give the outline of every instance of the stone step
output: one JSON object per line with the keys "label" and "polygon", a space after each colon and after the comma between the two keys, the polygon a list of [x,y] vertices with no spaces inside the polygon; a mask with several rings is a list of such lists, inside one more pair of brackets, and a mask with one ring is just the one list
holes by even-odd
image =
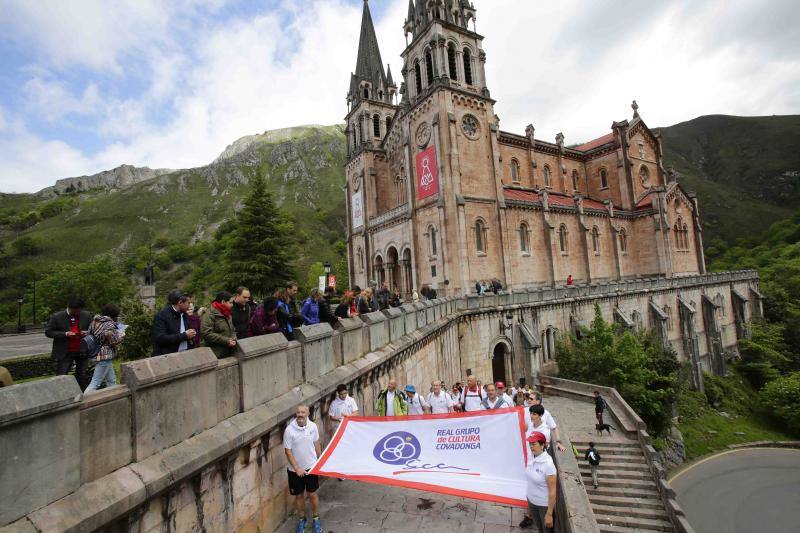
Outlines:
{"label": "stone step", "polygon": [[648,533],[652,530],[650,530],[612,525],[599,525],[599,531],[602,533]]}
{"label": "stone step", "polygon": [[[652,480],[653,478],[649,472],[633,471],[623,471],[600,467],[598,470],[598,479],[617,479],[648,480]],[[581,467],[580,471],[584,478],[591,478],[591,472],[589,467],[585,468]]]}
{"label": "stone step", "polygon": [[587,493],[591,502],[593,495],[608,496],[622,498],[645,499],[660,502],[660,496],[655,487],[648,488],[638,487],[625,487],[615,486],[607,484],[601,485],[595,490],[590,483],[585,485]]}
{"label": "stone step", "polygon": [[608,516],[596,513],[594,514],[598,524],[601,524],[634,528],[642,530],[659,531],[671,532],[674,531],[674,527],[669,521],[657,519],[652,519],[617,516]]}
{"label": "stone step", "polygon": [[646,462],[643,455],[607,455],[601,454],[602,459],[601,461],[601,465],[605,464],[608,462],[618,463],[633,464],[647,466]]}
{"label": "stone step", "polygon": [[595,515],[613,516],[617,516],[648,519],[655,520],[669,521],[667,513],[662,509],[626,507],[614,506],[608,506],[591,502]]}
{"label": "stone step", "polygon": [[593,493],[590,497],[590,503],[606,506],[610,506],[619,507],[625,510],[633,508],[648,509],[654,509],[663,510],[663,504],[660,499],[638,498],[610,496],[606,496]]}
{"label": "stone step", "polygon": [[[603,460],[599,466],[600,470],[606,469],[607,470],[620,470],[633,471],[646,472],[649,474],[650,470],[646,463],[626,463],[614,461],[607,461]],[[579,468],[585,468],[588,472],[590,469],[590,465],[585,461],[579,461]]]}
{"label": "stone step", "polygon": [[[610,448],[606,449],[598,447],[596,447],[600,456],[604,458],[608,456],[615,456],[619,455],[628,456],[638,456],[643,458],[644,456],[640,448],[629,448],[625,447],[619,448]],[[584,448],[578,447],[579,453],[584,454],[586,450]]]}
{"label": "stone step", "polygon": [[[599,484],[612,487],[633,488],[640,488],[657,491],[656,486],[652,479],[625,479],[605,478],[601,478]],[[585,485],[586,484],[586,480],[591,478],[587,475],[583,475]]]}
{"label": "stone step", "polygon": [[640,449],[640,445],[638,441],[628,440],[623,441],[603,440],[598,439],[593,441],[583,440],[572,440],[571,443],[581,448],[589,448],[589,442],[594,442],[596,448],[599,449],[604,447],[609,448],[631,448]]}

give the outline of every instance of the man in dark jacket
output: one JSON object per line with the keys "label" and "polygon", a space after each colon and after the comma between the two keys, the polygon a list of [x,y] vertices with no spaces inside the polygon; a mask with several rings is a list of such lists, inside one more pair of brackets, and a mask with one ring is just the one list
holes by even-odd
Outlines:
{"label": "man in dark jacket", "polygon": [[75,363],[75,377],[82,391],[88,386],[87,370],[88,366],[88,358],[81,356],[80,349],[81,338],[85,336],[93,317],[92,313],[83,309],[85,304],[82,298],[74,297],[69,300],[66,310],[55,313],[49,318],[45,331],[46,336],[53,339],[53,343],[51,355],[56,364],[56,375],[66,375]]}
{"label": "man in dark jacket", "polygon": [[245,287],[238,287],[234,292],[233,299],[232,316],[232,320],[238,339],[242,339],[248,337],[248,327],[249,321],[253,314],[257,305],[252,301],[250,291]]}
{"label": "man in dark jacket", "polygon": [[332,326],[339,320],[334,314],[331,308],[330,301],[336,293],[333,287],[328,286],[325,289],[323,297],[319,302],[319,317],[320,323],[328,322]]}
{"label": "man in dark jacket", "polygon": [[176,290],[169,293],[167,298],[168,303],[155,317],[152,330],[153,354],[155,356],[183,351],[189,348],[189,342],[198,334],[196,330],[189,328],[187,318],[185,314],[191,302],[191,297],[181,292]]}

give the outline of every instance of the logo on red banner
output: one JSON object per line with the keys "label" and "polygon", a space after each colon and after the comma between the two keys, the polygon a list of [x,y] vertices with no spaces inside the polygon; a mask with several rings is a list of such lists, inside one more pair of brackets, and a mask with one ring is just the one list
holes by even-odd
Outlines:
{"label": "logo on red banner", "polygon": [[435,147],[431,146],[416,156],[416,165],[417,185],[418,199],[423,199],[434,195],[438,193],[438,179],[436,159]]}

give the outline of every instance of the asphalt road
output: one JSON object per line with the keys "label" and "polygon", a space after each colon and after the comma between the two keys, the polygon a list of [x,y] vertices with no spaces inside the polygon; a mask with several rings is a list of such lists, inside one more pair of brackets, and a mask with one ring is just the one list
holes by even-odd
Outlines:
{"label": "asphalt road", "polygon": [[670,482],[677,493],[679,502],[697,533],[749,533],[753,532],[800,533],[800,450],[760,448],[732,451],[703,460],[672,478]]}
{"label": "asphalt road", "polygon": [[50,353],[52,345],[52,339],[47,338],[43,332],[29,334],[0,336],[0,361],[11,359],[27,355],[36,355],[46,353]]}

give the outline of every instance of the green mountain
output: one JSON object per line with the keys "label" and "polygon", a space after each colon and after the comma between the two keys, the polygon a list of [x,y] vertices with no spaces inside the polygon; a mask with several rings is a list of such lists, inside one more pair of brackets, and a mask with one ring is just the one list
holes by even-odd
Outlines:
{"label": "green mountain", "polygon": [[147,260],[153,259],[157,267],[158,289],[162,294],[177,283],[186,284],[196,269],[220,259],[206,256],[214,250],[206,245],[220,227],[241,204],[249,179],[258,172],[262,173],[277,202],[294,220],[298,247],[295,264],[287,265],[287,271],[300,276],[303,284],[313,263],[327,260],[335,263],[342,256],[345,227],[344,164],[346,158],[344,136],[341,126],[306,126],[266,132],[242,138],[231,145],[211,164],[203,167],[172,171],[119,188],[117,176],[111,176],[108,183],[88,180],[94,187],[55,194],[49,188],[34,194],[0,194],[0,255],[3,259],[0,274],[0,306],[29,290],[34,271],[41,276],[53,262],[84,260],[109,251],[125,263],[131,273],[138,275]]}
{"label": "green mountain", "polygon": [[711,115],[659,129],[663,139],[665,166],[673,166],[679,175],[679,180],[686,188],[697,192],[703,225],[706,248],[710,256],[717,256],[727,244],[743,237],[757,237],[776,221],[792,215],[800,206],[800,116],[739,117],[720,115]]}

